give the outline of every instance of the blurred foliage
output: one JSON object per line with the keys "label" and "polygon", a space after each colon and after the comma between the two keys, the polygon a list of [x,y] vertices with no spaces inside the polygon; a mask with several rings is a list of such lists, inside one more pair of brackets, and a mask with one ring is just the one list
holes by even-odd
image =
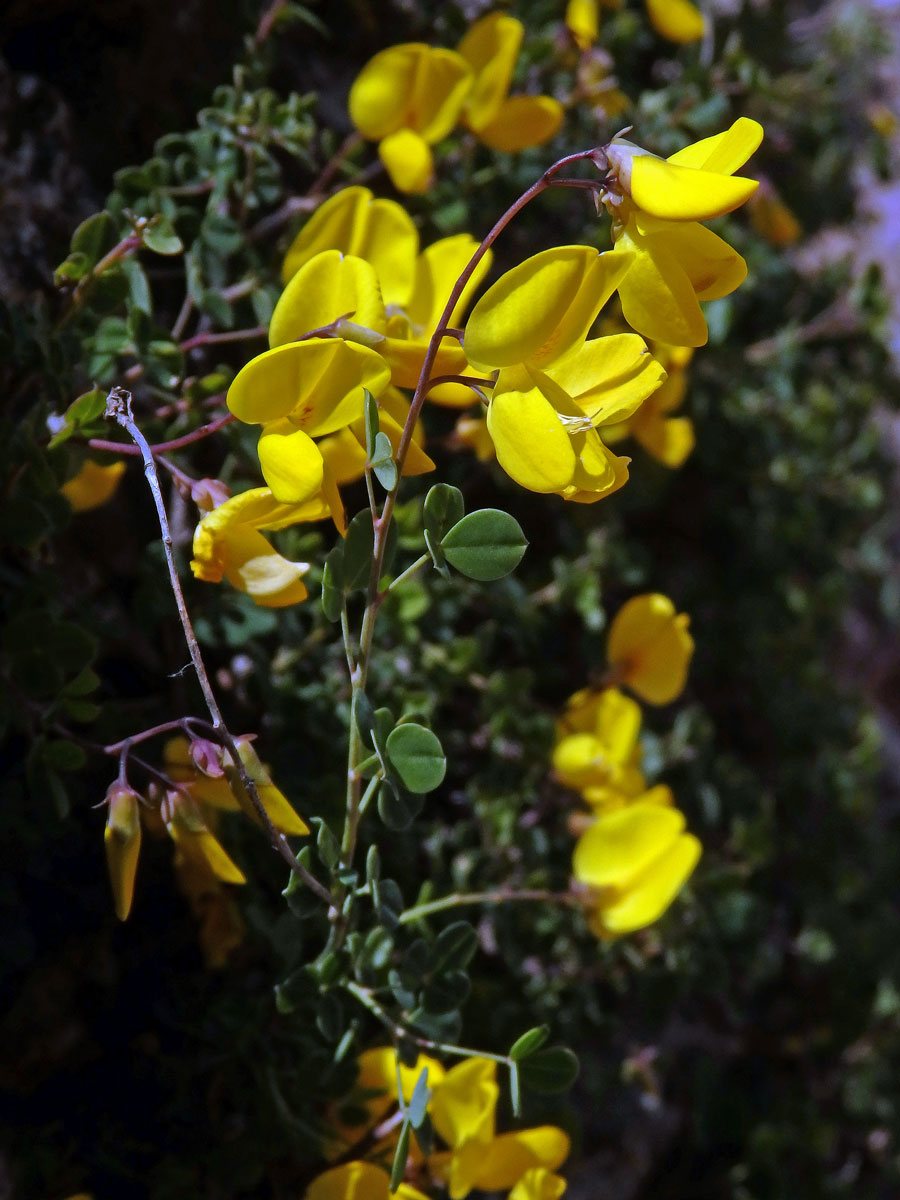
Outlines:
{"label": "blurred foliage", "polygon": [[[426,413],[438,477],[462,489],[468,509],[499,504],[518,520],[532,544],[515,575],[489,585],[417,575],[384,603],[369,695],[440,732],[448,775],[411,824],[384,837],[353,949],[359,985],[388,988],[424,1031],[504,1053],[523,1031],[543,1021],[581,1056],[581,1076],[567,1100],[524,1092],[524,1117],[560,1121],[576,1135],[569,1195],[760,1199],[831,1196],[881,1200],[900,1186],[900,957],[896,947],[897,809],[880,777],[878,724],[843,663],[842,626],[856,607],[883,630],[896,620],[897,573],[886,506],[891,474],[874,421],[895,387],[879,337],[884,308],[877,277],[831,261],[801,275],[792,252],[767,244],[739,214],[720,223],[751,267],[747,286],[708,308],[712,341],[692,360],[687,405],[698,446],[682,471],[667,472],[637,448],[625,491],[588,509],[520,491],[492,466],[453,452],[451,413]],[[4,769],[0,1053],[4,1136],[21,1196],[296,1196],[316,1169],[326,1100],[347,1092],[356,1053],[381,1035],[376,1023],[346,995],[318,989],[347,965],[322,959],[325,918],[296,890],[258,832],[225,816],[225,836],[252,883],[236,897],[247,933],[220,971],[205,967],[188,903],[177,890],[163,841],[144,845],[133,914],[120,928],[107,893],[99,803],[116,769],[101,747],[176,715],[203,713],[169,591],[151,503],[135,463],[113,503],[75,517],[59,491],[99,440],[116,437],[100,415],[107,386],[129,386],[143,431],[154,444],[187,435],[212,420],[278,296],[280,255],[347,128],[343,89],[365,57],[343,58],[340,16],[289,4],[186,131],[163,136],[148,163],[118,171],[104,211],[79,226],[57,275],[59,293],[0,307],[1,726]],[[636,4],[605,14],[601,44],[582,62],[561,29],[561,4],[524,0],[512,7],[528,28],[519,81],[572,100],[557,153],[602,141],[632,122],[643,144],[664,154],[745,114],[761,120],[768,137],[754,163],[789,204],[807,236],[854,220],[853,164],[889,161],[885,141],[864,116],[883,42],[861,8],[750,3],[716,22],[715,45],[680,50],[659,41]],[[603,667],[607,619],[630,594],[663,590],[691,615],[698,648],[687,699],[648,718],[643,740],[648,780],[669,782],[706,850],[689,893],[655,928],[602,946],[569,911],[522,904],[466,912],[478,934],[469,997],[460,1007],[468,934],[450,955],[433,957],[453,914],[397,927],[401,909],[451,890],[558,887],[569,875],[573,798],[548,777],[554,718],[567,696]],[[305,861],[322,877],[334,862],[326,830],[340,828],[349,691],[342,647],[314,601],[274,615],[238,593],[185,579],[189,607],[232,729],[253,732],[284,793],[323,822]],[[441,150],[436,188],[408,204],[427,240],[463,229],[479,235],[555,156],[554,148],[500,157],[458,135]],[[561,240],[606,243],[582,198],[550,193],[516,222],[497,247],[501,266]],[[232,425],[172,455],[184,471],[244,488],[259,478],[252,435]],[[469,5],[394,5],[388,15],[394,41],[428,37],[451,46],[465,30]],[[272,80],[299,82],[297,33],[316,38],[335,81],[317,97],[278,90]],[[406,484],[398,514],[400,553],[419,554],[425,480]],[[283,554],[312,561],[318,584],[328,538],[297,527],[278,536]],[[375,175],[370,151],[355,148],[319,184]],[[184,568],[195,514],[172,488],[172,530]],[[590,89],[613,75],[629,107],[608,117]],[[384,5],[357,4],[374,50]],[[347,508],[366,504],[358,485]]]}

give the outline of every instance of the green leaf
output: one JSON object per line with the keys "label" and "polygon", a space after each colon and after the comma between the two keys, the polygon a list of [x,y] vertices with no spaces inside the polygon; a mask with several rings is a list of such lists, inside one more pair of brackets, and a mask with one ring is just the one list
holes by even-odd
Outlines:
{"label": "green leaf", "polygon": [[84,253],[72,253],[54,269],[53,281],[55,286],[59,287],[66,281],[78,282],[90,273],[91,267],[90,261]]}
{"label": "green leaf", "polygon": [[332,992],[326,992],[320,997],[316,1017],[316,1024],[323,1037],[329,1042],[337,1042],[344,1031],[344,1011],[339,997]]}
{"label": "green leaf", "polygon": [[364,389],[364,407],[365,429],[367,459],[372,463],[376,456],[376,442],[379,431],[379,412],[376,399],[369,389]]}
{"label": "green leaf", "polygon": [[544,1093],[555,1093],[565,1091],[574,1083],[579,1071],[579,1063],[575,1054],[567,1047],[553,1047],[539,1050],[521,1063],[519,1068],[523,1084],[534,1091]]}
{"label": "green leaf", "polygon": [[480,581],[494,581],[512,572],[521,560],[528,543],[518,522],[509,514],[501,510],[489,508],[471,513],[455,524],[443,538],[440,547],[448,562],[466,577]]}
{"label": "green leaf", "polygon": [[352,704],[352,715],[360,735],[365,745],[370,744],[376,723],[375,711],[370,700],[363,690],[359,689],[354,692]]}
{"label": "green leaf", "polygon": [[395,727],[387,738],[386,749],[388,758],[406,788],[413,793],[422,794],[432,791],[442,783],[446,772],[446,761],[440,741],[432,731],[415,723],[407,723]]}
{"label": "green leaf", "polygon": [[365,965],[376,971],[382,970],[389,962],[393,949],[393,937],[389,931],[382,927],[377,927],[370,930],[367,934],[363,946],[361,960]]}
{"label": "green leaf", "polygon": [[424,527],[430,534],[434,543],[439,544],[447,532],[464,517],[464,501],[461,491],[454,486],[444,483],[439,483],[431,487],[425,498],[423,510]]}
{"label": "green leaf", "polygon": [[529,1030],[516,1040],[508,1052],[511,1059],[516,1062],[521,1061],[531,1056],[544,1045],[550,1034],[549,1026],[543,1025]]}
{"label": "green leaf", "polygon": [[413,1128],[418,1129],[425,1119],[428,1102],[432,1094],[428,1086],[428,1068],[424,1067],[419,1075],[414,1086],[406,1111],[406,1116]]}
{"label": "green leaf", "polygon": [[44,758],[51,769],[58,771],[73,771],[81,769],[88,760],[84,750],[69,740],[49,740],[44,747]]}
{"label": "green leaf", "polygon": [[467,921],[457,921],[442,930],[429,950],[428,961],[428,972],[435,977],[450,970],[461,970],[468,966],[478,947],[478,938],[475,930]]}
{"label": "green leaf", "polygon": [[398,476],[397,468],[392,456],[393,452],[389,438],[385,433],[380,432],[375,437],[374,448],[370,463],[371,468],[382,487],[389,492],[395,488]]}
{"label": "green leaf", "polygon": [[403,895],[398,884],[393,879],[383,879],[379,885],[380,902],[377,911],[378,919],[384,924],[393,928],[397,926],[399,914],[403,911],[404,905]]}
{"label": "green leaf", "polygon": [[182,241],[167,218],[159,214],[143,230],[141,235],[143,244],[150,250],[161,255],[170,256],[180,254],[184,248]]}
{"label": "green leaf", "polygon": [[317,827],[317,833],[316,844],[319,857],[327,869],[332,870],[340,857],[340,850],[337,840],[326,822],[321,817],[311,817],[310,822]]}
{"label": "green leaf", "polygon": [[369,848],[366,857],[366,879],[370,888],[377,885],[380,875],[381,868],[380,855],[377,845],[373,844]]}
{"label": "green leaf", "polygon": [[100,677],[89,667],[84,669],[81,673],[67,683],[64,689],[65,696],[78,697],[86,696],[100,686]]}
{"label": "green leaf", "polygon": [[77,227],[72,236],[70,247],[72,252],[83,255],[87,260],[91,270],[104,255],[116,245],[118,239],[115,223],[107,212],[99,212],[88,218]]}
{"label": "green leaf", "polygon": [[396,1192],[403,1180],[406,1168],[409,1150],[411,1127],[409,1120],[404,1120],[400,1132],[391,1170],[389,1189],[391,1194]]}
{"label": "green leaf", "polygon": [[324,614],[329,621],[336,622],[340,620],[343,609],[344,598],[343,583],[343,544],[341,541],[330,551],[325,560],[323,568],[321,602]]}
{"label": "green leaf", "polygon": [[356,514],[349,523],[343,545],[343,586],[347,593],[359,590],[365,591],[368,586],[373,556],[374,537],[372,513],[367,509]]}
{"label": "green leaf", "polygon": [[121,262],[121,268],[128,280],[131,304],[147,316],[152,315],[152,297],[149,282],[145,272],[139,261],[134,257]]}
{"label": "green leaf", "polygon": [[458,1010],[468,997],[471,987],[468,975],[463,971],[451,971],[427,983],[422,991],[421,1002],[424,1009],[431,1014],[445,1014]]}

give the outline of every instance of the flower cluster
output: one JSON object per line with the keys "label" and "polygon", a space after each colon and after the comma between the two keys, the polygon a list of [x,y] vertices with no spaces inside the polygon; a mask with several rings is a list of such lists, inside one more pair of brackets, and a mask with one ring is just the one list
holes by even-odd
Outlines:
{"label": "flower cluster", "polygon": [[[230,753],[204,738],[171,737],[164,746],[161,779],[165,781],[164,791],[152,784],[146,801],[125,783],[115,782],[107,792],[106,856],[117,916],[124,921],[131,911],[143,826],[153,835],[170,838],[175,848],[174,868],[180,886],[199,921],[201,943],[208,964],[219,967],[242,936],[241,920],[223,884],[244,884],[247,878],[217,837],[221,813],[242,811],[258,824],[258,816],[242,784],[239,771]],[[240,737],[235,742],[242,765],[256,787],[262,805],[274,826],[284,834],[303,835],[310,830],[272,780],[248,737]]]}
{"label": "flower cluster", "polygon": [[591,929],[602,938],[614,937],[648,926],[662,916],[692,872],[700,854],[700,842],[685,831],[685,817],[674,806],[672,791],[661,783],[649,788],[641,771],[640,706],[615,686],[621,682],[650,704],[668,703],[682,692],[693,647],[686,614],[678,614],[668,597],[651,594],[635,597],[620,610],[611,626],[608,646],[609,668],[607,687],[580,690],[570,700],[558,727],[552,766],[558,781],[580,792],[593,813],[576,846],[573,861],[574,878],[587,889],[586,904]]}
{"label": "flower cluster", "polygon": [[554,136],[562,121],[562,106],[549,96],[508,95],[524,32],[522,22],[499,11],[485,16],[471,27],[455,51],[414,42],[383,49],[365,66],[350,90],[349,105],[351,120],[363,136],[379,143],[378,152],[396,188],[403,193],[424,193],[433,181],[434,168],[431,148],[461,123],[480,141],[494,150],[512,152],[542,144]]}
{"label": "flower cluster", "polygon": [[[446,1070],[438,1060],[422,1055],[412,1068],[400,1064],[393,1047],[382,1047],[363,1052],[358,1061],[359,1072],[354,1091],[333,1115],[337,1135],[330,1157],[346,1157],[363,1139],[372,1146],[371,1161],[349,1160],[322,1173],[308,1187],[303,1200],[377,1200],[388,1195],[389,1175],[383,1164],[392,1161],[397,1141],[396,1113],[402,1087],[404,1105],[408,1105],[418,1079],[426,1071],[429,1091],[426,1110],[432,1126],[445,1148],[423,1153],[415,1142],[411,1142],[406,1174],[408,1179],[395,1194],[410,1200],[428,1200],[421,1189],[436,1185],[445,1188],[451,1200],[463,1200],[474,1189],[492,1192],[509,1191],[510,1200],[556,1200],[565,1190],[565,1181],[554,1173],[568,1155],[570,1144],[566,1133],[551,1125],[497,1134],[496,1108],[499,1097],[495,1061],[479,1057],[469,1058]],[[343,1111],[354,1116],[353,1124],[340,1116]]]}

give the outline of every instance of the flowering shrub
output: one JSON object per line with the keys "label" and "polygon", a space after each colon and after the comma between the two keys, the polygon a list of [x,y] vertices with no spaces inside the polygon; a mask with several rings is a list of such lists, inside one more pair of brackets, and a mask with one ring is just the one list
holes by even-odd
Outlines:
{"label": "flowering shrub", "polygon": [[[691,4],[646,4],[487,13],[466,28],[460,10],[345,62],[347,138],[340,144],[307,97],[282,99],[259,84],[266,61],[291,41],[296,5],[268,10],[247,61],[189,134],[164,138],[146,167],[121,172],[105,210],[78,226],[59,272],[55,328],[16,326],[16,356],[40,383],[41,406],[10,434],[7,524],[15,550],[4,651],[5,719],[29,751],[9,806],[29,872],[89,901],[132,993],[127,1044],[142,1059],[141,1136],[110,1134],[108,1182],[84,1142],[31,1168],[41,1195],[89,1187],[99,1196],[140,1175],[152,1196],[286,1194],[315,1199],[486,1195],[549,1200],[607,1184],[625,1143],[683,1094],[672,1195],[766,1185],[792,1161],[767,1128],[796,1034],[779,1028],[762,1101],[741,1083],[762,1006],[774,1022],[835,958],[835,887],[856,912],[875,885],[847,867],[838,884],[823,876],[823,825],[860,839],[856,810],[874,762],[865,730],[822,666],[821,641],[837,624],[846,587],[832,557],[857,551],[881,478],[865,419],[884,363],[868,337],[811,355],[820,325],[784,332],[820,292],[790,289],[785,251],[811,219],[796,165],[809,133],[738,39],[751,20],[704,16]],[[685,1165],[701,1144],[729,1147],[734,1169],[707,1164],[701,1185]],[[741,1097],[741,1150],[716,1128],[724,1095]],[[854,984],[881,970],[880,957],[860,941]],[[710,1043],[710,1078],[693,1070],[692,1047]],[[831,1023],[856,1039],[836,987]],[[198,1141],[160,1152],[175,1124]],[[883,1114],[889,1085],[879,1081],[870,1113]],[[57,586],[70,555],[88,564]],[[98,899],[104,857],[113,899]]]}

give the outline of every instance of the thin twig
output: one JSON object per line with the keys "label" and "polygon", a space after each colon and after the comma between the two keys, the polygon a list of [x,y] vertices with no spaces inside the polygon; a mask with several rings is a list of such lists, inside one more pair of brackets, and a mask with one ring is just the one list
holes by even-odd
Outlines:
{"label": "thin twig", "polygon": [[[150,452],[155,457],[187,446],[214,434],[237,419],[229,412],[204,426],[170,441],[149,445]],[[94,438],[90,438],[87,443],[92,449],[134,456],[139,456],[142,452],[139,446],[128,446],[121,443]]]}
{"label": "thin twig", "polygon": [[107,397],[106,416],[116,421],[128,434],[140,449],[146,477],[156,506],[172,590],[188,648],[216,735],[229,750],[242,785],[274,848],[308,887],[331,907],[333,903],[331,895],[310,872],[303,867],[292,850],[284,834],[275,827],[261,800],[256,785],[243,762],[235,739],[226,725],[208,677],[184,598],[174,558],[169,524],[152,450],[135,422],[131,407],[131,394],[124,389],[115,386]]}

